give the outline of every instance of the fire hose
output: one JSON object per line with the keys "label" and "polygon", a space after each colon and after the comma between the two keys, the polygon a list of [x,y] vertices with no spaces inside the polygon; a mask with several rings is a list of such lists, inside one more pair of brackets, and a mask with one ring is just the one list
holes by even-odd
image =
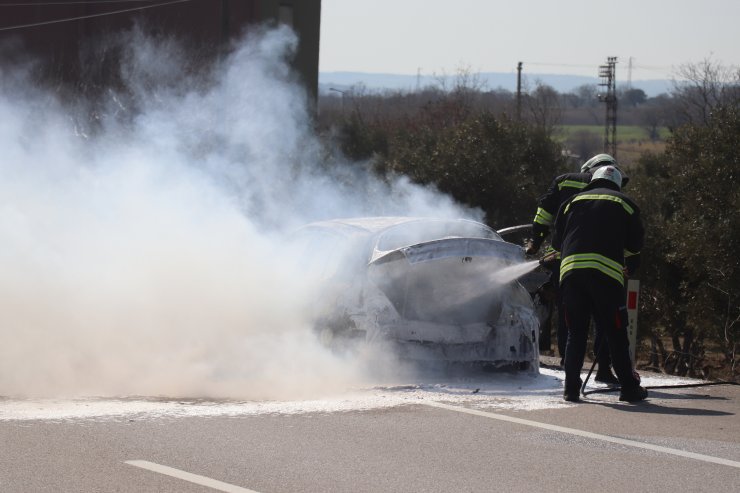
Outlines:
{"label": "fire hose", "polygon": [[[738,382],[718,380],[717,381],[688,384],[662,385],[654,386],[644,386],[645,389],[656,389],[679,388],[688,388],[709,386],[722,385],[740,385]],[[589,394],[600,393],[606,393],[620,391],[621,387],[619,386],[611,386],[603,388],[599,388],[586,391],[586,386],[599,358],[595,357],[590,369],[581,387],[581,393],[584,397]],[[603,351],[606,338],[602,338],[601,344],[597,354],[599,354]]]}
{"label": "fire hose", "polygon": [[[738,382],[719,380],[714,381],[690,384],[661,385],[655,386],[644,386],[645,389],[688,388],[721,385],[740,385]],[[581,393],[584,397],[589,394],[614,392],[622,390],[620,386],[611,386],[603,388],[599,388],[586,391],[586,386],[599,359],[595,357],[590,369],[581,387]],[[551,268],[560,260],[558,251],[550,251],[543,256],[539,261],[540,265],[546,268]],[[522,225],[500,230],[499,233],[518,232],[532,226],[530,225]],[[599,350],[597,354],[599,354],[603,351],[606,340],[605,336],[601,342]]]}

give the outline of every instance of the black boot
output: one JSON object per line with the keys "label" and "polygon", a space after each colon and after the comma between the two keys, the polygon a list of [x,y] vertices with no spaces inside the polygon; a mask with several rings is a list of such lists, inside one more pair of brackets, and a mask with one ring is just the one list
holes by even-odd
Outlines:
{"label": "black boot", "polygon": [[600,364],[595,376],[595,381],[611,385],[619,385],[619,380],[613,373],[610,367],[606,365],[603,369]]}
{"label": "black boot", "polygon": [[[563,397],[565,401],[574,402],[579,402],[580,398],[580,392],[582,381],[580,378],[577,381],[572,383],[566,380],[565,384],[564,389]],[[572,385],[575,383],[577,385]]]}
{"label": "black boot", "polygon": [[648,391],[644,387],[637,385],[637,386],[625,389],[626,388],[621,388],[619,400],[629,402],[637,402],[646,399],[648,395]]}

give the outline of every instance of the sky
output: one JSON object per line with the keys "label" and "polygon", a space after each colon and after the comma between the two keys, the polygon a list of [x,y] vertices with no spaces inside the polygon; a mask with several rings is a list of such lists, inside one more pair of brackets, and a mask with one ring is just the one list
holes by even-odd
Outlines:
{"label": "sky", "polygon": [[495,0],[322,0],[320,72],[350,71],[354,72],[431,75],[454,74],[461,71],[516,73],[517,62],[523,62],[523,73],[562,74],[598,76],[598,68],[611,56],[617,56],[616,77],[620,80],[671,79],[679,66],[709,59],[727,66],[740,66],[740,1],[736,0],[577,0],[528,0],[519,2]]}

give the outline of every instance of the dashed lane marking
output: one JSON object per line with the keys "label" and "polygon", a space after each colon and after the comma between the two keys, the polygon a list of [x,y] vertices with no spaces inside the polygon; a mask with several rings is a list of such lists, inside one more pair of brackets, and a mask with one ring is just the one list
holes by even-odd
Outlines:
{"label": "dashed lane marking", "polygon": [[129,460],[124,463],[169,476],[192,483],[229,493],[258,493],[253,490],[248,489],[199,475],[151,462],[142,460]]}
{"label": "dashed lane marking", "polygon": [[727,466],[740,468],[740,462],[720,458],[642,442],[599,434],[586,431],[523,419],[500,414],[454,406],[432,401],[424,401],[418,403],[447,410],[463,413],[544,429],[602,441],[674,455]]}

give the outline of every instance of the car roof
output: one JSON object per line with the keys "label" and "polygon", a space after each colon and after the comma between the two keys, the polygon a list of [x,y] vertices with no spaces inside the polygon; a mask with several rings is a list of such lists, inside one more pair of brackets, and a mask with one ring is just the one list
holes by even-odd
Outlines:
{"label": "car roof", "polygon": [[308,225],[305,227],[332,229],[349,233],[359,233],[364,232],[370,234],[375,234],[395,226],[408,223],[439,222],[466,222],[475,223],[484,228],[493,230],[484,224],[473,220],[457,218],[421,217],[405,216],[377,216],[373,217],[362,217],[344,218],[315,222]]}

